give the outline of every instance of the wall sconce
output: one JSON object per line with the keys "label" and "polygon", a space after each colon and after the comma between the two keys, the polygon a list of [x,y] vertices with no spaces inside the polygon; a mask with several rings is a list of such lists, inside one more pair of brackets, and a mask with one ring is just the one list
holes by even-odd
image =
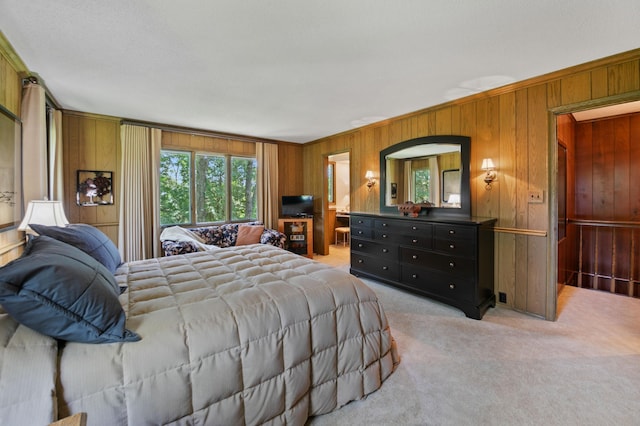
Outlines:
{"label": "wall sconce", "polygon": [[369,192],[374,184],[375,186],[376,181],[373,174],[373,171],[369,170],[365,172],[365,177],[368,181],[366,185],[367,185]]}
{"label": "wall sconce", "polygon": [[487,172],[484,177],[484,181],[486,184],[485,190],[490,190],[492,187],[492,182],[496,179],[497,175],[494,164],[491,158],[483,158],[481,169]]}

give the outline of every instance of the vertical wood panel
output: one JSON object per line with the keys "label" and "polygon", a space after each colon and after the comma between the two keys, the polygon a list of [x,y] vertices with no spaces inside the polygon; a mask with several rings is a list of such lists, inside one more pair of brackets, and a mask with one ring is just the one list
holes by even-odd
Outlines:
{"label": "vertical wood panel", "polygon": [[[629,220],[630,195],[630,165],[632,160],[630,154],[630,120],[628,116],[612,120],[614,133],[612,146],[613,150],[613,186],[612,215],[614,220]],[[640,161],[637,161],[636,166],[640,165]]]}
{"label": "vertical wood panel", "polygon": [[[536,229],[548,229],[548,196],[549,192],[548,185],[548,114],[545,95],[547,90],[546,85],[541,84],[528,89],[528,150],[529,172],[528,177],[529,187],[545,191],[544,197],[547,202],[539,204],[529,204],[528,221],[529,227]],[[545,238],[529,237],[528,244],[528,271],[541,271],[535,274],[529,274],[527,286],[527,311],[539,315],[546,316],[546,299],[547,289],[545,285],[546,281],[547,261],[547,244]]]}
{"label": "vertical wood panel", "polygon": [[[629,157],[637,161],[630,168],[629,176],[630,182],[629,197],[630,201],[629,208],[629,218],[633,221],[640,221],[640,145],[640,114],[635,114],[630,117],[630,123],[629,130],[631,135],[630,148],[630,155]],[[636,262],[640,264],[640,257],[636,258]]]}
{"label": "vertical wood panel", "polygon": [[609,95],[615,95],[640,90],[640,69],[638,60],[634,60],[614,65],[608,67],[608,87]]}
{"label": "vertical wood panel", "polygon": [[591,99],[591,72],[584,72],[579,74],[570,76],[561,80],[561,104],[571,104]]}
{"label": "vertical wood panel", "polygon": [[593,141],[592,126],[589,124],[582,124],[578,123],[576,127],[576,140],[575,163],[575,218],[589,218],[593,216],[593,170],[592,157]]}

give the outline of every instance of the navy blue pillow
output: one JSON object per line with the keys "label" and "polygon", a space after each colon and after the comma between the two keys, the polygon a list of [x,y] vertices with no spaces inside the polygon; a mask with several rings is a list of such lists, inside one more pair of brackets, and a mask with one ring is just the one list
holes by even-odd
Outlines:
{"label": "navy blue pillow", "polygon": [[0,268],[0,305],[15,319],[28,327],[55,338],[68,341],[91,343],[123,342],[140,340],[139,336],[125,328],[126,317],[118,299],[118,287],[113,276],[105,267],[90,256],[78,249],[67,244],[45,236],[31,238],[21,257]]}
{"label": "navy blue pillow", "polygon": [[71,224],[64,227],[30,224],[29,226],[40,235],[45,235],[73,246],[88,254],[101,263],[112,273],[122,264],[121,258],[118,249],[108,237],[100,230],[88,224]]}

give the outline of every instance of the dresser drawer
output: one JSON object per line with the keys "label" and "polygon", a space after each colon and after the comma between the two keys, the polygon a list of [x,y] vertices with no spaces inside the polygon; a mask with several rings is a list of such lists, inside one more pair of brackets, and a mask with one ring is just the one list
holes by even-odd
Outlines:
{"label": "dresser drawer", "polygon": [[350,226],[353,227],[371,228],[373,225],[373,219],[365,217],[355,216],[351,216],[350,219]]}
{"label": "dresser drawer", "polygon": [[457,240],[462,241],[471,240],[475,240],[476,236],[476,232],[475,228],[466,226],[453,225],[443,224],[434,225],[434,236],[436,239],[447,240]]}
{"label": "dresser drawer", "polygon": [[475,263],[474,259],[461,257],[452,256],[426,251],[402,247],[401,250],[401,260],[403,263],[410,264],[433,270],[435,272],[440,272],[453,275],[464,278],[470,278],[474,276],[475,270]]}
{"label": "dresser drawer", "polygon": [[425,235],[416,233],[412,235],[402,235],[398,237],[398,243],[402,245],[428,249],[432,249],[432,237]]}
{"label": "dresser drawer", "polygon": [[367,228],[357,227],[351,226],[350,231],[352,239],[354,237],[366,238],[371,239],[373,236],[373,231],[371,228]]}
{"label": "dresser drawer", "polygon": [[446,253],[450,255],[464,257],[474,257],[476,254],[476,242],[475,238],[465,240],[448,238],[450,239],[435,239],[433,242],[433,249],[440,252]]}
{"label": "dresser drawer", "polygon": [[351,249],[353,252],[357,252],[369,254],[380,257],[382,259],[386,259],[394,261],[398,261],[398,251],[397,246],[355,238],[353,238],[351,242]]}
{"label": "dresser drawer", "polygon": [[463,301],[474,303],[476,298],[476,288],[474,280],[434,272],[417,266],[409,265],[402,265],[401,276],[401,281],[405,284],[413,288],[447,298],[452,300]]}
{"label": "dresser drawer", "polygon": [[394,281],[398,281],[400,276],[400,267],[398,262],[385,260],[379,257],[375,257],[353,252],[351,253],[351,268],[352,270],[370,274],[386,279]]}

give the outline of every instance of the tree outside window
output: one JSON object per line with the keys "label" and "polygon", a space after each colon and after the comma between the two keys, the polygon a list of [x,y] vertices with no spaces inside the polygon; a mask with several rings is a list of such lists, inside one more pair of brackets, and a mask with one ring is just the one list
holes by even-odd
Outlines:
{"label": "tree outside window", "polygon": [[[257,162],[255,158],[235,157],[224,155],[162,150],[161,154],[160,179],[160,207],[161,225],[181,225],[250,220],[255,220],[257,216]],[[191,220],[195,216],[195,222]]]}
{"label": "tree outside window", "polygon": [[414,200],[418,203],[425,203],[431,201],[431,182],[430,169],[426,168],[424,169],[418,169],[414,171],[414,188],[415,196]]}

